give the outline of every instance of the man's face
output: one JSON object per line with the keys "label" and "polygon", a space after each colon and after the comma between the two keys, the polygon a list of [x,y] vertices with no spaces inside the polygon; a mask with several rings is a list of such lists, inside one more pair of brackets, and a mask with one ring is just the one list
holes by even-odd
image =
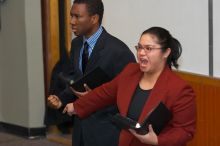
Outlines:
{"label": "man's face", "polygon": [[94,23],[92,17],[94,16],[89,15],[88,9],[86,4],[73,4],[73,5],[70,12],[71,18],[71,22],[70,22],[72,30],[73,33],[77,36],[84,36],[88,37],[92,35],[94,27]]}

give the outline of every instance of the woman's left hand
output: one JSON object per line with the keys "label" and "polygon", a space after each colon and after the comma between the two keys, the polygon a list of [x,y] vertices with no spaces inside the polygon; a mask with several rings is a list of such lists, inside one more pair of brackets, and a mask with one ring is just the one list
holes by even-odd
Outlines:
{"label": "woman's left hand", "polygon": [[154,145],[158,145],[158,140],[157,136],[152,127],[152,125],[149,125],[148,129],[149,127],[149,132],[147,134],[143,135],[137,134],[135,130],[129,129],[130,132],[138,139],[143,143],[146,144]]}

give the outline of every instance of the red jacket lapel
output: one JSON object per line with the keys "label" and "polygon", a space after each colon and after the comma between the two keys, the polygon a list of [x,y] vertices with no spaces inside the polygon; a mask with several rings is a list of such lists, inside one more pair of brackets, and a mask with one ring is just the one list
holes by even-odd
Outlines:
{"label": "red jacket lapel", "polygon": [[[126,78],[124,78],[120,86],[120,89],[118,101],[119,108],[121,115],[126,116],[128,111],[128,108],[130,104],[132,97],[135,91],[140,79],[143,74],[140,70],[137,74],[137,71],[135,74],[131,74]],[[138,68],[139,70],[139,66],[138,64]]]}
{"label": "red jacket lapel", "polygon": [[158,79],[149,96],[148,100],[145,105],[140,116],[138,121],[141,123],[142,123],[147,116],[153,109],[154,108],[161,102],[159,101],[163,101],[163,98],[166,97],[167,89],[166,91],[166,86],[168,81],[168,77],[170,73],[170,71],[169,67],[165,67],[165,68],[161,74],[160,75]]}

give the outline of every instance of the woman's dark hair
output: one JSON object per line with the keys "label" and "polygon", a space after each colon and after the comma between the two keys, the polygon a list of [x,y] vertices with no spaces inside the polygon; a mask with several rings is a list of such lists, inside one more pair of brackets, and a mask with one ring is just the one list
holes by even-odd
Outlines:
{"label": "woman's dark hair", "polygon": [[176,68],[179,66],[177,62],[182,52],[182,47],[179,41],[173,37],[172,36],[169,32],[169,31],[163,28],[159,27],[151,27],[143,32],[142,35],[146,34],[150,34],[156,36],[159,42],[157,43],[160,44],[162,47],[162,51],[165,52],[169,47],[171,50],[171,52],[167,59],[167,63],[171,69],[172,65],[173,66]]}
{"label": "woman's dark hair", "polygon": [[103,17],[104,10],[104,6],[102,0],[74,0],[73,4],[86,4],[88,9],[88,11],[90,15],[95,15],[96,13],[99,17],[99,25],[101,25]]}

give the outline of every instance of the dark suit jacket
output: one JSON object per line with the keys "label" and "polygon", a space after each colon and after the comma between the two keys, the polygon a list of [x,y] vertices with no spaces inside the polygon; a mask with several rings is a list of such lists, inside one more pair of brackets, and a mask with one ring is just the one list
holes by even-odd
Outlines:
{"label": "dark suit jacket", "polygon": [[[70,68],[67,68],[70,66],[68,62],[69,61],[63,62],[60,59],[55,65],[52,70],[50,84],[49,95],[57,95],[57,96],[67,88],[67,82],[60,76],[68,78],[68,73]],[[56,109],[51,108],[48,106],[46,106],[45,115],[44,121],[45,125],[58,125],[59,128],[59,124],[61,124],[60,127],[63,123],[63,125],[68,127],[67,122],[72,123],[72,118],[66,114],[64,114],[60,111]],[[68,59],[67,57],[66,59]]]}
{"label": "dark suit jacket", "polygon": [[[118,141],[118,136],[113,133],[119,133],[119,130],[111,123],[107,120],[109,112],[113,114],[118,112],[116,106],[110,106],[106,108],[99,111],[95,113],[89,117],[83,120],[81,120],[76,117],[74,118],[73,139],[73,146],[80,146],[80,138],[83,138],[84,144],[86,146],[113,146],[117,145]],[[108,75],[112,79],[130,62],[136,62],[133,54],[127,46],[123,42],[107,33],[104,29],[97,41],[89,59],[89,61],[86,67],[85,73],[90,71],[96,67],[96,66],[100,66]],[[83,75],[79,68],[79,58],[80,50],[83,44],[83,37],[77,37],[72,41],[70,58],[72,66],[71,78],[76,79],[82,77]],[[76,98],[68,88],[63,92],[59,96],[64,104],[65,105],[70,102],[73,102]]]}
{"label": "dark suit jacket", "polygon": [[[173,118],[169,123],[162,131],[158,136],[159,146],[184,146],[193,137],[195,130],[196,113],[195,106],[195,96],[193,91],[191,87],[184,81],[177,76],[167,67],[166,67],[159,77],[156,83],[149,96],[149,98],[144,107],[138,121],[141,122],[145,119],[150,111],[161,101],[169,108],[173,115]],[[132,96],[143,74],[140,70],[138,64],[129,64],[114,80],[99,87],[80,99],[74,102],[74,107],[78,116],[82,118],[86,117],[93,112],[108,105],[112,104],[117,103],[118,108],[121,115],[126,116],[127,114],[129,105],[131,101]],[[120,133],[119,146],[148,146],[142,143],[137,139],[128,131],[122,130]]]}

